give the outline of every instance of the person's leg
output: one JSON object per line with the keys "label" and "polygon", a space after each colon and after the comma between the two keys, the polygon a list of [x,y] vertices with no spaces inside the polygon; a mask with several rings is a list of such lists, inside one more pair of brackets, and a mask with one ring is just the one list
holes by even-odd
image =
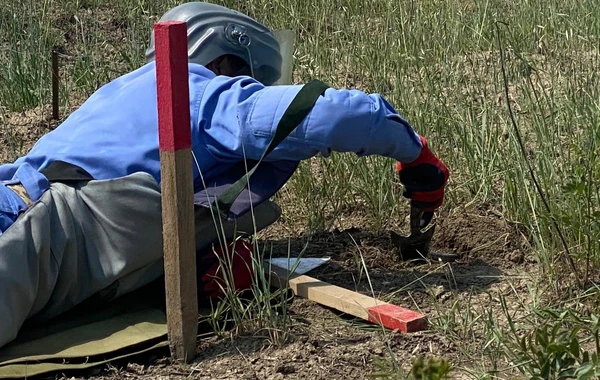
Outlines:
{"label": "person's leg", "polygon": [[[163,273],[162,229],[160,189],[152,177],[144,173],[137,173],[126,177],[102,181],[90,181],[77,186],[54,183],[38,202],[31,206],[0,238],[0,331],[0,347],[13,339],[25,321],[38,323],[61,314],[92,296],[103,303],[139,288],[159,278]],[[280,214],[279,206],[266,202],[236,222],[217,223],[199,207],[196,216],[197,246],[201,249],[209,246],[220,235],[215,226],[229,239],[233,237],[235,231],[252,233],[254,222],[258,231],[276,221]]]}
{"label": "person's leg", "polygon": [[13,340],[25,321],[39,323],[62,313],[113,284],[118,284],[119,279],[131,273],[144,271],[144,276],[140,276],[140,283],[149,282],[162,275],[162,235],[160,195],[159,187],[149,174],[139,173],[126,177],[112,180],[83,182],[75,187],[55,182],[46,193],[24,213],[0,237],[0,325],[0,347]]}
{"label": "person's leg", "polygon": [[[60,267],[56,285],[47,304],[32,320],[42,321],[60,314],[93,295],[100,293],[106,296],[102,301],[107,301],[120,294],[126,293],[150,282],[162,275],[162,229],[160,189],[153,177],[145,173],[136,173],[128,176],[109,180],[95,180],[76,186],[53,184],[52,190],[59,195],[64,207],[57,202],[62,215],[60,228],[53,228],[52,241],[56,246],[60,241],[63,231],[67,232],[68,244],[60,245],[54,251],[54,256]],[[136,283],[121,283],[122,279],[134,274],[137,279]]]}
{"label": "person's leg", "polygon": [[46,302],[55,283],[58,271],[58,266],[52,255],[50,246],[49,231],[51,223],[50,213],[44,203],[38,203],[28,212],[16,220],[0,237],[0,347],[13,340],[27,317],[40,310]]}

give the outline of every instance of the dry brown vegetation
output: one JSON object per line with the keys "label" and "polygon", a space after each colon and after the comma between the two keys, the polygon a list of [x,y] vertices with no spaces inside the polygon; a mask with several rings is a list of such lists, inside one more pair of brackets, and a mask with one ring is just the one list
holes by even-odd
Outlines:
{"label": "dry brown vegetation", "polygon": [[[591,1],[399,1],[376,2],[311,0],[241,1],[226,2],[274,27],[290,27],[298,30],[295,81],[318,77],[333,85],[382,93],[425,135],[450,167],[452,175],[445,206],[439,213],[434,248],[461,254],[457,263],[416,265],[399,261],[387,231],[406,231],[407,205],[394,181],[390,160],[334,154],[329,160],[318,157],[304,164],[275,199],[285,210],[282,219],[258,237],[277,257],[304,250],[305,256],[332,256],[332,263],[313,272],[314,277],[428,313],[432,323],[430,331],[406,335],[379,329],[298,298],[290,307],[289,339],[277,343],[261,330],[213,336],[199,342],[199,356],[189,367],[176,364],[164,357],[144,357],[129,363],[117,363],[91,372],[96,378],[305,379],[370,378],[375,375],[406,379],[414,358],[445,358],[452,366],[451,378],[560,378],[557,372],[545,372],[533,353],[536,346],[544,360],[555,365],[558,356],[544,344],[515,347],[523,336],[557,325],[567,332],[579,325],[581,346],[591,354],[597,350],[590,338],[597,334],[593,314],[600,300],[596,285],[600,251],[600,96],[598,90],[600,7]],[[61,123],[51,120],[49,69],[50,49],[56,45],[61,52],[61,112],[64,118],[101,84],[142,64],[147,35],[152,22],[175,2],[140,1],[68,0],[11,2],[0,0],[0,61],[0,128],[2,141],[1,160],[9,162],[27,151],[38,138]],[[502,64],[506,70],[508,93],[525,146],[520,147],[507,107]],[[546,209],[525,164],[529,160],[551,209]],[[579,357],[572,365],[563,360],[565,371],[584,367]],[[579,275],[564,261],[566,244]],[[566,348],[571,339],[559,334],[554,342]],[[579,319],[559,313],[570,310]],[[597,372],[598,358],[590,367]],[[566,239],[559,239],[557,225]]]}

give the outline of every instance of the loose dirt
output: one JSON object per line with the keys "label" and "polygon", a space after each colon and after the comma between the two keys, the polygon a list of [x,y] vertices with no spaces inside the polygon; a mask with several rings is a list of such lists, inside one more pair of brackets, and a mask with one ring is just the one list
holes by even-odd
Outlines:
{"label": "loose dirt", "polygon": [[[525,290],[528,280],[514,278],[534,269],[526,238],[486,205],[455,210],[438,216],[432,249],[459,254],[459,260],[450,264],[431,262],[418,265],[400,260],[388,234],[372,232],[359,211],[346,218],[345,228],[310,235],[302,232],[304,226],[290,226],[284,210],[284,218],[262,233],[262,244],[272,250],[274,256],[286,256],[289,252],[302,253],[306,257],[331,257],[329,264],[311,272],[311,276],[425,313],[436,327],[429,331],[406,335],[389,331],[383,332],[376,327],[303,299],[295,299],[290,309],[293,321],[292,336],[286,344],[276,345],[259,333],[229,338],[209,337],[199,343],[198,356],[192,365],[184,366],[171,362],[167,352],[157,352],[153,358],[148,356],[124,363],[117,363],[77,375],[83,377],[94,375],[99,379],[145,378],[252,379],[327,379],[336,378],[367,379],[374,373],[390,373],[391,354],[397,359],[405,370],[409,368],[412,359],[418,356],[438,356],[447,358],[455,366],[472,364],[462,355],[465,349],[455,335],[447,335],[440,332],[447,308],[452,309],[468,300],[473,307],[484,305],[490,294],[502,294],[510,298],[509,288]],[[1,126],[3,143],[0,157],[6,162],[29,150],[38,138],[57,126],[58,122],[50,119],[50,107],[42,107],[22,113],[5,115]],[[23,141],[17,149],[16,141]]]}
{"label": "loose dirt", "polygon": [[58,125],[59,121],[52,120],[52,114],[50,105],[45,107],[39,107],[20,113],[7,113],[0,117],[0,162],[11,162],[23,154],[29,151],[40,137],[52,130]]}
{"label": "loose dirt", "polygon": [[[418,356],[447,358],[454,366],[473,366],[472,360],[464,355],[465,350],[484,344],[475,328],[467,326],[470,314],[460,310],[462,304],[482,311],[489,303],[489,297],[500,294],[506,297],[512,311],[517,311],[518,305],[509,291],[514,288],[522,297],[529,280],[513,278],[534,267],[523,252],[515,262],[515,251],[525,252],[526,242],[520,234],[494,214],[473,208],[437,218],[439,233],[434,236],[436,249],[461,253],[460,259],[452,264],[430,263],[418,265],[399,261],[388,236],[357,227],[305,236],[301,233],[293,237],[278,238],[282,226],[277,223],[267,230],[262,243],[273,248],[273,256],[286,256],[289,248],[293,252],[303,252],[306,257],[332,257],[328,264],[309,273],[313,277],[386,300],[427,314],[433,326],[429,331],[407,334],[381,330],[375,326],[304,299],[295,298],[290,307],[292,317],[291,338],[284,344],[274,344],[265,332],[257,331],[233,337],[212,336],[201,340],[198,346],[198,356],[191,365],[181,365],[170,361],[167,352],[157,352],[154,357],[144,357],[77,374],[81,378],[93,375],[98,379],[144,378],[251,379],[369,379],[374,374],[391,374],[391,355],[397,359],[404,370],[408,370],[412,360]],[[455,325],[443,332],[446,318],[458,318]],[[457,371],[452,378],[464,378]],[[405,372],[394,377],[400,379],[406,376]]]}

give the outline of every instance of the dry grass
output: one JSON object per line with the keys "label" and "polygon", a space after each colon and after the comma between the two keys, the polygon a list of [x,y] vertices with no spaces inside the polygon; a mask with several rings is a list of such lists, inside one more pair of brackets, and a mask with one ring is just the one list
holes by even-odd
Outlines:
{"label": "dry grass", "polygon": [[[307,254],[334,256],[335,269],[317,275],[336,283],[366,291],[364,277],[368,272],[381,293],[401,303],[431,312],[435,322],[431,335],[408,337],[377,333],[377,344],[365,345],[368,355],[358,357],[352,349],[310,351],[313,362],[288,373],[290,368],[269,365],[272,357],[282,358],[306,347],[306,342],[282,351],[272,348],[238,353],[236,343],[227,348],[234,359],[223,359],[219,350],[197,374],[239,366],[250,372],[247,378],[302,378],[302,370],[356,378],[378,371],[403,379],[410,365],[402,370],[395,366],[396,358],[438,355],[450,358],[456,378],[507,378],[522,371],[523,376],[533,376],[536,367],[513,356],[515,346],[506,345],[534,328],[541,319],[533,315],[543,309],[579,311],[584,321],[569,320],[566,327],[594,325],[591,318],[599,299],[595,285],[600,258],[600,96],[598,92],[600,7],[597,2],[580,0],[522,1],[380,1],[368,4],[354,0],[289,0],[259,1],[231,0],[222,3],[246,12],[275,28],[290,27],[298,32],[294,77],[297,83],[317,77],[332,85],[383,93],[432,145],[453,172],[435,246],[464,254],[460,263],[450,266],[406,267],[396,262],[385,231],[405,228],[407,205],[394,181],[391,160],[375,157],[363,159],[337,153],[328,159],[317,157],[304,163],[276,198],[284,207],[284,219],[260,236],[286,254],[289,246],[298,251],[309,241]],[[26,152],[34,141],[57,123],[48,121],[50,92],[50,51],[56,46],[64,55],[61,61],[61,112],[65,116],[100,85],[141,64],[151,23],[176,2],[84,0],[14,1],[0,0],[0,123],[3,142],[2,160],[9,161]],[[351,347],[339,341],[357,331],[356,325],[335,336],[336,326],[316,327],[307,343]],[[165,375],[175,368],[155,363],[154,367],[113,372],[108,377]],[[526,142],[523,156],[508,114],[501,63],[506,67],[509,97],[519,130]],[[587,275],[588,283],[577,288],[574,274],[564,261],[564,247],[553,222],[559,226],[579,273]],[[324,316],[304,303],[294,315],[308,326]],[[546,211],[524,163],[530,162],[551,209]],[[496,26],[506,55],[502,63]],[[369,268],[356,264],[362,254]],[[348,233],[363,237],[357,242],[348,239]],[[340,363],[358,372],[342,372]],[[515,334],[510,333],[510,321],[515,321]],[[595,345],[583,344],[592,353]]]}

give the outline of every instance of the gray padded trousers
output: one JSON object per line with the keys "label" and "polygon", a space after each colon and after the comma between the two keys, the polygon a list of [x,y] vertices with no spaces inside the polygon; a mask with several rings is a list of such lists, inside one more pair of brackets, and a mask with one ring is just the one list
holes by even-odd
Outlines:
{"label": "gray padded trousers", "polygon": [[[36,202],[32,204],[0,238],[0,348],[13,340],[26,320],[40,322],[59,315],[92,296],[110,288],[114,298],[139,288],[159,278],[163,273],[163,261],[160,189],[153,177],[145,173],[136,173],[125,177],[108,180],[93,180],[75,185],[53,183],[48,191]],[[235,222],[218,222],[218,230],[232,239],[234,231],[252,233],[268,226],[280,217],[280,209],[276,204],[266,201]],[[196,248],[201,249],[217,240],[217,227],[207,209],[199,207],[196,213]]]}

